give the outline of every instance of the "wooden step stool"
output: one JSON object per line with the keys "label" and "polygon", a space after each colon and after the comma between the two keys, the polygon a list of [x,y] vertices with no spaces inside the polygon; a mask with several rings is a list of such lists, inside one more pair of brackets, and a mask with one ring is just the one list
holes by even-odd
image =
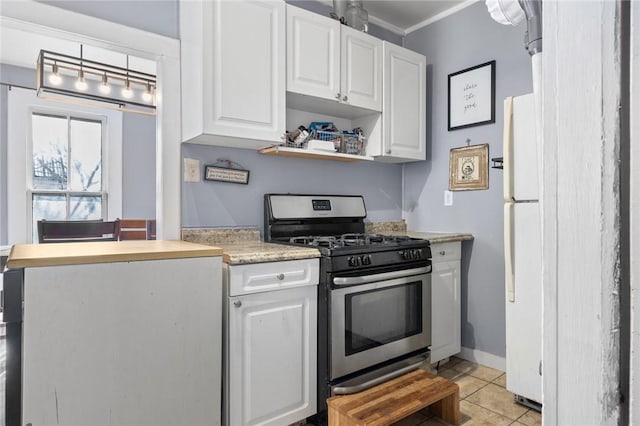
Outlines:
{"label": "wooden step stool", "polygon": [[329,426],[381,425],[389,425],[402,419],[426,407],[430,406],[431,411],[450,424],[460,425],[459,390],[458,385],[443,378],[419,369],[356,394],[335,396],[327,399],[328,409],[328,420]]}

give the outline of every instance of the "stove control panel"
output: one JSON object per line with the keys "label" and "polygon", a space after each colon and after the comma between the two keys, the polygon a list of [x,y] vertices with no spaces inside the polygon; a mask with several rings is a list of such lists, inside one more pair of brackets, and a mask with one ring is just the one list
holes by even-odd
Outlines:
{"label": "stove control panel", "polygon": [[403,250],[399,251],[399,254],[402,259],[407,260],[419,260],[423,258],[423,250],[421,249],[406,249],[408,250]]}

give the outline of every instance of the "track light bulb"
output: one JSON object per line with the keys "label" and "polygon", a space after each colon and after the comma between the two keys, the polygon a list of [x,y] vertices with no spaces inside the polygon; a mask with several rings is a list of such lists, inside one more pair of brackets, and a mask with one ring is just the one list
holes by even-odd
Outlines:
{"label": "track light bulb", "polygon": [[152,89],[150,84],[147,84],[146,89],[146,91],[142,93],[142,99],[144,102],[151,103],[153,99]]}
{"label": "track light bulb", "polygon": [[100,93],[107,95],[111,92],[111,87],[108,82],[107,75],[103,73],[102,80],[102,81],[98,88],[99,88]]}
{"label": "track light bulb", "polygon": [[129,80],[126,80],[125,87],[123,88],[121,93],[122,95],[125,99],[129,99],[133,97],[133,92],[130,86],[130,84]]}
{"label": "track light bulb", "polygon": [[84,77],[84,73],[81,69],[78,73],[78,78],[75,83],[75,86],[77,90],[82,91],[86,91],[88,86],[86,81]]}
{"label": "track light bulb", "polygon": [[54,85],[60,85],[62,81],[62,79],[59,74],[58,66],[54,64],[52,67],[52,74],[49,75],[49,82]]}

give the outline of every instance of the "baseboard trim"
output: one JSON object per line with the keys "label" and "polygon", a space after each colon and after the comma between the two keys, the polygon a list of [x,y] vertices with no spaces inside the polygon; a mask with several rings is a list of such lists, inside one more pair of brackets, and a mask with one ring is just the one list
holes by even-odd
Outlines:
{"label": "baseboard trim", "polygon": [[506,358],[472,348],[462,347],[460,353],[456,355],[457,357],[476,363],[496,369],[502,371],[506,371]]}

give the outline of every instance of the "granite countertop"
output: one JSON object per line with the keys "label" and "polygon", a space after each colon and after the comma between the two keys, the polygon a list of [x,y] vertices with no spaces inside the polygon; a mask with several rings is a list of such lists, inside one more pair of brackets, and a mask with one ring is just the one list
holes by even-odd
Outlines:
{"label": "granite countertop", "polygon": [[[207,245],[215,245],[223,250],[223,261],[228,264],[245,264],[313,258],[320,258],[320,252],[315,248],[272,243],[260,241],[260,231],[253,227],[246,228],[182,228],[182,240]],[[423,238],[429,240],[432,244],[473,239],[471,234],[461,233],[421,232],[407,231],[404,221],[369,223],[365,232],[392,235],[407,235],[414,238]]]}
{"label": "granite countertop", "polygon": [[180,241],[146,240],[132,240],[130,241],[108,242],[86,242],[43,244],[17,244],[12,247],[7,263],[7,268],[15,268],[68,265],[121,262],[202,257],[221,256],[223,252],[221,248]]}
{"label": "granite countertop", "polygon": [[246,264],[314,258],[320,257],[320,253],[316,248],[294,246],[260,241],[260,231],[256,228],[183,228],[182,233],[182,240],[208,245],[215,245],[223,249],[223,261],[228,264]]}
{"label": "granite countertop", "polygon": [[223,261],[228,264],[245,264],[303,259],[320,257],[320,253],[317,249],[309,247],[303,247],[257,241],[250,242],[245,241],[241,242],[221,245],[224,252],[223,257]]}
{"label": "granite countertop", "polygon": [[435,232],[429,232],[407,231],[406,235],[413,238],[420,238],[429,240],[431,244],[459,241],[470,240],[474,238],[472,234],[464,233],[457,233]]}

